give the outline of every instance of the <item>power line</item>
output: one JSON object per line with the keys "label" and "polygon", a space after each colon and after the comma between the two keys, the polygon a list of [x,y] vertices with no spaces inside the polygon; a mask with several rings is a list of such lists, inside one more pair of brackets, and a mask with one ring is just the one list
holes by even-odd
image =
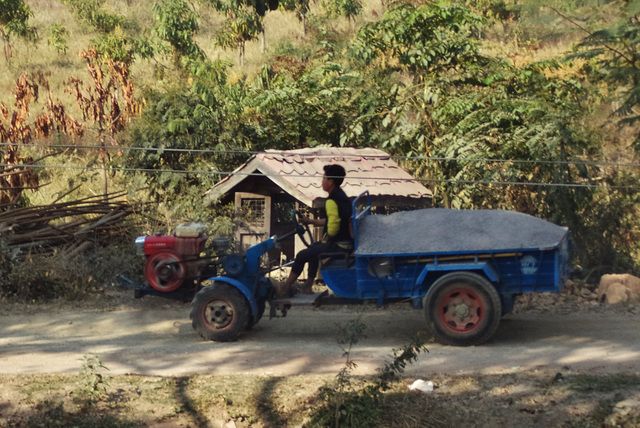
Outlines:
{"label": "power line", "polygon": [[[600,184],[580,183],[558,183],[536,182],[503,181],[491,180],[468,180],[448,179],[426,178],[394,178],[392,181],[449,184],[463,184],[488,185],[541,187],[568,188],[583,188],[590,189],[604,187]],[[128,168],[115,167],[107,169],[111,171],[130,172],[167,173],[202,175],[216,175],[226,177],[232,175],[251,177],[256,176],[272,178],[278,177],[301,178],[320,178],[321,174],[299,174],[295,173],[285,174],[272,174],[224,171],[200,170],[155,169],[149,168]],[[87,167],[68,165],[52,165],[48,166],[32,165],[19,165],[24,167],[77,170],[102,171],[102,166],[87,166]],[[607,189],[624,190],[640,190],[640,186],[624,185],[608,185]],[[352,176],[346,177],[346,180],[351,179],[364,181],[373,180],[389,180],[388,178],[382,177]],[[0,166],[11,166],[8,164],[0,163]]]}
{"label": "power line", "polygon": [[[300,157],[329,158],[341,157],[346,158],[361,158],[364,156],[357,154],[315,154],[293,153],[287,150],[266,152],[262,151],[248,151],[233,149],[218,150],[214,149],[194,149],[163,147],[102,146],[96,145],[63,145],[35,146],[31,144],[24,144],[0,143],[0,146],[37,147],[46,148],[98,150],[103,149],[121,151],[136,151],[182,153],[230,155],[243,155],[250,156],[265,153],[269,155],[287,157],[296,156]],[[540,165],[567,165],[601,167],[640,167],[640,163],[624,162],[568,160],[567,161],[555,160],[502,159],[488,158],[466,158],[423,156],[382,155],[366,154],[365,158],[393,159],[397,160],[414,161],[418,160],[440,162],[471,162],[494,163],[529,164]]]}

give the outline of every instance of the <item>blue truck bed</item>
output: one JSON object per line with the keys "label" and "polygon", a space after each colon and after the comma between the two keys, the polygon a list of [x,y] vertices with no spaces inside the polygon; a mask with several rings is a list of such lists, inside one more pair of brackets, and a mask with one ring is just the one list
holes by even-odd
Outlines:
{"label": "blue truck bed", "polygon": [[568,277],[570,269],[570,246],[568,229],[529,215],[505,210],[457,210],[436,208],[401,212],[388,215],[370,215],[370,208],[357,216],[354,226],[356,249],[352,259],[339,262],[333,261],[321,269],[323,278],[331,290],[340,297],[359,299],[375,299],[380,303],[390,299],[414,299],[417,307],[421,307],[421,300],[435,281],[447,273],[457,271],[474,272],[488,279],[500,295],[504,312],[511,311],[513,296],[520,293],[546,291],[559,292]]}

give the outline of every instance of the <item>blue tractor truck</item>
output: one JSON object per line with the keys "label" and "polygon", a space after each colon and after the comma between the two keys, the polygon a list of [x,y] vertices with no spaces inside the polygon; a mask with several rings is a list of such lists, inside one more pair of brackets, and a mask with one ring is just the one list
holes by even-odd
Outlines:
{"label": "blue tractor truck", "polygon": [[[288,234],[269,238],[249,248],[244,255],[224,253],[223,247],[213,261],[195,257],[196,263],[169,248],[160,249],[174,253],[156,258],[158,248],[146,250],[145,237],[138,238],[137,244],[148,255],[146,273],[150,274],[157,290],[166,284],[172,287],[182,284],[189,269],[204,273],[205,280],[194,292],[190,315],[194,329],[204,338],[216,341],[233,341],[260,320],[268,306],[270,316],[283,315],[298,304],[341,304],[375,302],[379,306],[394,302],[409,302],[413,308],[424,311],[427,330],[439,343],[458,346],[478,345],[490,339],[496,331],[502,316],[512,310],[515,296],[531,292],[560,292],[570,273],[570,235],[568,229],[529,215],[505,210],[459,210],[432,208],[381,215],[372,214],[369,192],[365,192],[352,201],[354,252],[321,254],[320,274],[328,290],[310,295],[299,295],[289,298],[278,298],[263,256],[293,234],[310,235],[308,228],[299,224]],[[200,235],[189,248],[195,255],[204,238]]]}

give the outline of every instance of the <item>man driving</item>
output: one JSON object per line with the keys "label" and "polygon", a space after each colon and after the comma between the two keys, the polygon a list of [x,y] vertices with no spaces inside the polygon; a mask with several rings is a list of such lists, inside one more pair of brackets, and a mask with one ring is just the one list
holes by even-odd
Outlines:
{"label": "man driving", "polygon": [[304,217],[300,219],[300,223],[324,227],[322,240],[311,244],[308,248],[300,251],[296,256],[288,278],[278,291],[278,297],[288,297],[292,295],[292,288],[294,283],[303,271],[305,263],[308,263],[308,276],[306,281],[297,287],[301,293],[312,293],[312,286],[319,267],[319,255],[323,253],[344,252],[350,252],[353,248],[353,240],[350,233],[349,224],[351,213],[351,202],[341,187],[347,172],[342,166],[336,164],[324,165],[324,174],[322,180],[322,189],[329,194],[325,204],[325,217],[315,219]]}

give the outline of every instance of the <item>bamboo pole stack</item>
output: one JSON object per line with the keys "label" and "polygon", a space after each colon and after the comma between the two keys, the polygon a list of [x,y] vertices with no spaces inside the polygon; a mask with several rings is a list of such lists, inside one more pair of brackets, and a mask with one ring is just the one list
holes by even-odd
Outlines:
{"label": "bamboo pole stack", "polygon": [[8,249],[19,253],[34,252],[50,253],[57,249],[73,253],[77,252],[97,241],[104,241],[110,239],[122,226],[122,220],[134,212],[132,206],[122,199],[123,194],[109,194],[107,198],[102,195],[85,198],[77,201],[56,203],[48,205],[27,207],[12,209],[0,213],[0,239],[4,240]]}

